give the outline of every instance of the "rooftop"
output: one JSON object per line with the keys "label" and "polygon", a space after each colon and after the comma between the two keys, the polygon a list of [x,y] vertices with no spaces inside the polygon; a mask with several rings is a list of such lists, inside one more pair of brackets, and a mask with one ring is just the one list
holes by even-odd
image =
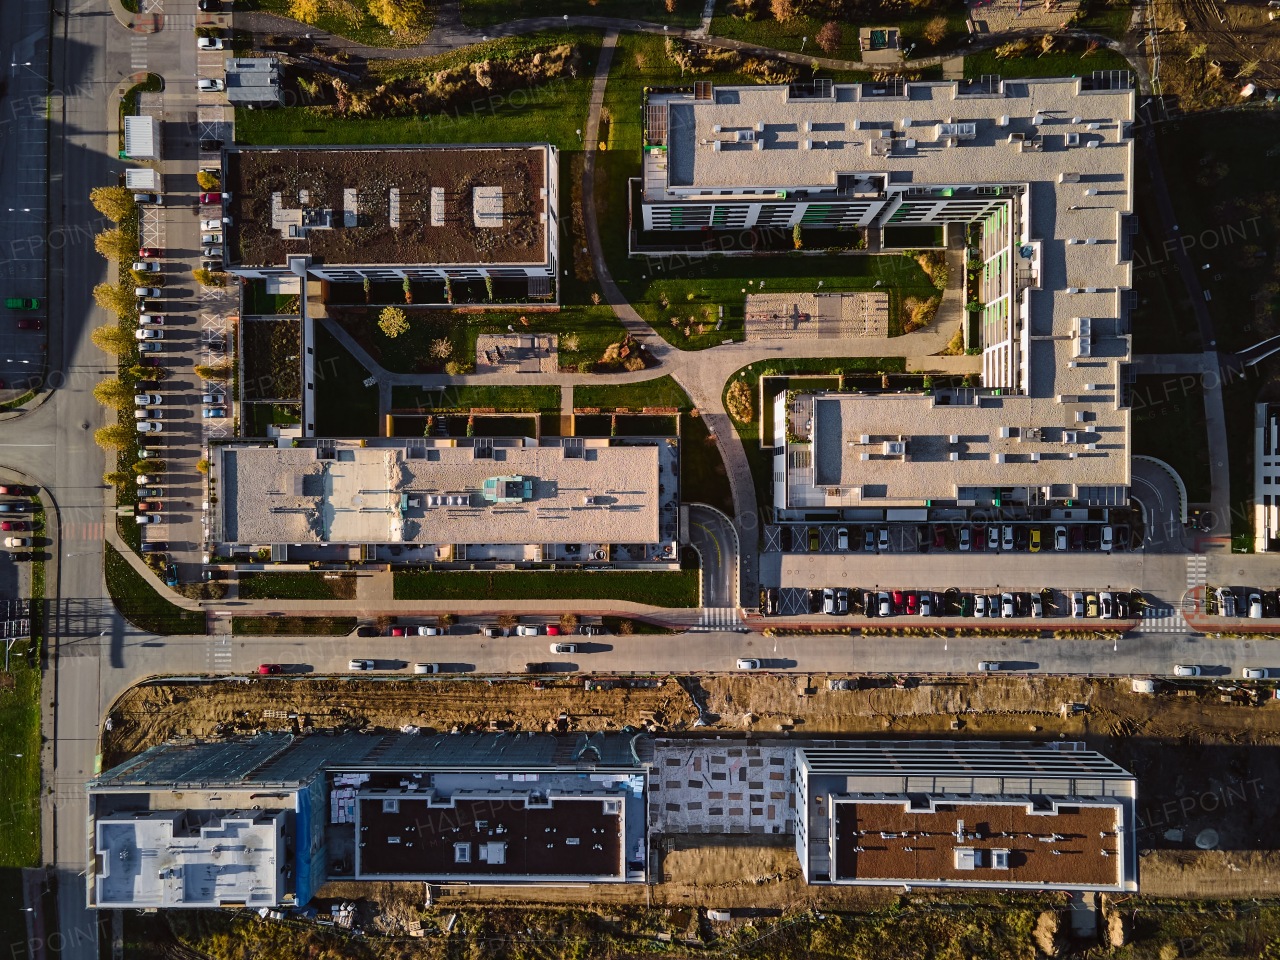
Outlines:
{"label": "rooftop", "polygon": [[1070,801],[1040,808],[1026,800],[1007,802],[942,802],[918,808],[911,799],[864,799],[835,801],[834,879],[914,882],[945,881],[1007,885],[1119,887],[1123,865],[1119,830],[1124,812],[1115,802],[1092,806]]}
{"label": "rooftop", "polygon": [[280,62],[274,58],[228,58],[225,62],[225,83],[227,99],[232,103],[259,103],[279,101],[282,97]]}
{"label": "rooftop", "polygon": [[522,438],[491,441],[436,439],[409,446],[335,442],[301,447],[228,446],[220,449],[222,535],[228,543],[331,543],[534,544],[571,542],[653,544],[660,542],[660,447],[652,444],[610,445],[608,440],[537,446]]}
{"label": "rooftop", "polygon": [[285,812],[252,811],[154,811],[117,814],[96,819],[95,848],[101,868],[94,878],[97,907],[116,906],[159,907],[275,906],[285,898]]}
{"label": "rooftop", "polygon": [[329,265],[415,265],[546,264],[548,254],[549,145],[480,146],[235,148],[226,152],[224,188],[230,195],[229,264],[234,267],[284,266],[290,256],[310,255],[317,263]]}

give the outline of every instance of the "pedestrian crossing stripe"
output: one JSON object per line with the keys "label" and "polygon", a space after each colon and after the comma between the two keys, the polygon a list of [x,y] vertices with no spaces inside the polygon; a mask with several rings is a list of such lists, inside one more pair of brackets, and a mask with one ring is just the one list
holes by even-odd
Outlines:
{"label": "pedestrian crossing stripe", "polygon": [[1187,630],[1186,623],[1177,611],[1169,607],[1160,607],[1158,608],[1147,608],[1144,612],[1138,631],[1146,633],[1154,633],[1163,632],[1168,633],[1183,632]]}
{"label": "pedestrian crossing stripe", "polygon": [[699,624],[693,629],[702,630],[738,627],[741,622],[739,611],[735,608],[702,608],[699,615]]}

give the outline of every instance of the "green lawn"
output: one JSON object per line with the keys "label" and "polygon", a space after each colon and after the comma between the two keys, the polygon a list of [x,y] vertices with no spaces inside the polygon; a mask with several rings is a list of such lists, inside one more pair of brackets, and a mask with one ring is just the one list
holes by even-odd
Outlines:
{"label": "green lawn", "polygon": [[[902,10],[887,10],[869,13],[853,22],[843,21],[840,42],[835,50],[828,52],[817,47],[815,38],[829,17],[796,16],[782,23],[765,15],[750,22],[729,12],[729,4],[722,0],[712,21],[710,35],[738,40],[765,48],[804,53],[813,56],[858,61],[862,56],[859,44],[858,27],[897,26],[901,34],[902,47],[916,44],[912,56],[916,59],[953,48],[967,35],[964,6],[956,1],[940,5],[940,9],[904,16]],[[923,38],[925,27],[935,16],[943,16],[947,23],[946,35],[937,48]]]}
{"label": "green lawn", "polygon": [[420,410],[426,413],[491,408],[496,412],[559,412],[561,403],[560,387],[552,385],[505,386],[462,385],[448,387],[442,391],[423,389],[413,386],[393,386],[392,391],[392,406],[398,410]]}
{"label": "green lawn", "polygon": [[351,600],[356,596],[356,575],[340,573],[265,573],[242,573],[238,579],[238,592],[241,599],[273,599]]}
{"label": "green lawn", "polygon": [[715,507],[730,517],[735,516],[733,499],[722,457],[715,441],[711,436],[704,420],[685,414],[681,417],[680,482],[682,501],[702,503]]}
{"label": "green lawn", "polygon": [[462,0],[461,9],[463,23],[468,26],[479,27],[532,17],[559,16],[565,14],[625,18],[683,26],[695,26],[700,22],[703,3],[699,0],[678,0],[675,13],[667,13],[664,0],[589,0],[585,6],[581,0]]}
{"label": "green lawn", "polygon": [[672,377],[665,376],[635,383],[580,387],[574,389],[574,408],[598,408],[602,410],[625,410],[640,411],[647,407],[672,407],[682,410],[690,409],[691,403],[686,393]]}
{"label": "green lawn", "polygon": [[1101,46],[1091,53],[1080,50],[1059,52],[1055,50],[1043,55],[1032,52],[1026,56],[1011,58],[998,58],[993,49],[966,54],[964,58],[964,73],[966,78],[974,79],[986,74],[997,74],[1004,78],[1062,77],[1087,75],[1099,70],[1132,70],[1124,56]]}
{"label": "green lawn", "polygon": [[1174,376],[1144,375],[1138,377],[1131,389],[1133,453],[1155,457],[1168,463],[1183,479],[1190,503],[1207,502],[1210,496],[1210,481],[1203,390],[1197,378]]}
{"label": "green lawn", "polygon": [[690,607],[698,604],[699,575],[697,570],[682,570],[677,572],[613,571],[603,572],[530,570],[494,572],[446,571],[406,571],[394,573],[394,595],[396,600],[618,600],[668,607]]}
{"label": "green lawn", "polygon": [[186,610],[173,604],[155,590],[110,544],[106,544],[104,565],[107,587],[119,612],[132,623],[143,630],[158,634],[204,634],[206,629],[205,615],[201,612]]}
{"label": "green lawn", "polygon": [[[0,795],[5,798],[6,812],[0,823],[0,869],[39,866],[41,856],[39,795],[41,779],[40,760],[40,698],[41,676],[39,653],[39,639],[16,642],[9,656],[9,671],[0,677],[0,750],[5,759],[0,765]],[[7,912],[20,914],[7,900],[11,906]]]}
{"label": "green lawn", "polygon": [[356,627],[356,617],[261,616],[233,617],[232,626],[233,635],[261,636],[278,635],[305,636],[344,636],[351,633]]}
{"label": "green lawn", "polygon": [[314,338],[316,383],[315,394],[316,435],[331,437],[361,437],[378,436],[378,388],[363,385],[370,372],[322,326],[317,323]]}
{"label": "green lawn", "polygon": [[295,294],[267,294],[266,289],[266,280],[254,279],[246,282],[243,287],[243,312],[245,316],[258,315],[270,316],[279,315],[297,315],[299,306],[299,296]]}
{"label": "green lawn", "polygon": [[[303,107],[236,111],[236,142],[242,144],[272,145],[299,144],[499,143],[553,143],[565,151],[581,151],[581,140],[577,132],[585,126],[593,65],[598,54],[599,34],[592,31],[537,35],[538,46],[556,42],[574,42],[583,47],[584,66],[577,79],[559,80],[536,87],[502,92],[470,102],[451,111],[416,117],[367,118],[344,116],[333,106]],[[428,72],[528,48],[533,38],[511,38],[471,46],[440,57],[397,62],[382,69],[385,74],[411,69]]]}

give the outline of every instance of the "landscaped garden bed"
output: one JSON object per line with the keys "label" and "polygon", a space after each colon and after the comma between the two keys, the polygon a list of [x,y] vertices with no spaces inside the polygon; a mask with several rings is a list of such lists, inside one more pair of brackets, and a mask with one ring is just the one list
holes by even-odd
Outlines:
{"label": "landscaped garden bed", "polygon": [[301,399],[301,321],[289,319],[254,319],[245,319],[242,325],[243,355],[242,398],[247,401],[264,400],[297,401]]}

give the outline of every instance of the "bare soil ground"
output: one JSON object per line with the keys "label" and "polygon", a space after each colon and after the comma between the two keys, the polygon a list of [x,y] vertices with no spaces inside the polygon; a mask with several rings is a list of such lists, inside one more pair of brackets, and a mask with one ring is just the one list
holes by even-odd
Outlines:
{"label": "bare soil ground", "polygon": [[1157,0],[1154,7],[1160,34],[1160,76],[1164,93],[1176,96],[1182,109],[1189,111],[1239,102],[1238,91],[1245,83],[1252,82],[1261,87],[1280,86],[1280,30],[1268,18],[1269,10],[1265,3],[1218,3],[1213,0]]}

